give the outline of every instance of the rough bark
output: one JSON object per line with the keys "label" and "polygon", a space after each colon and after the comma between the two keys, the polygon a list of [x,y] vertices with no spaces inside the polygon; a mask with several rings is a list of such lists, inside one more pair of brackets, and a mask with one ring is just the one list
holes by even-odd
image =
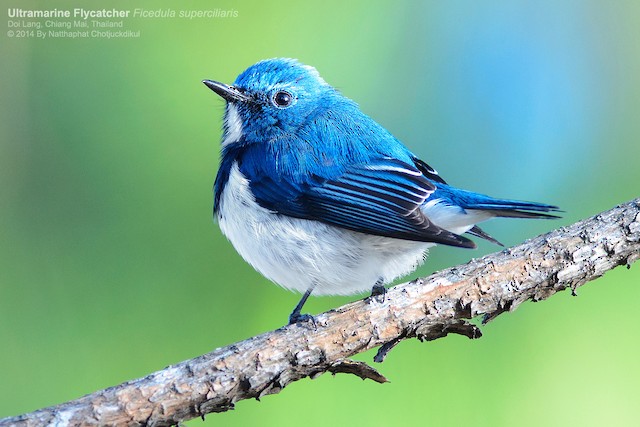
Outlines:
{"label": "rough bark", "polygon": [[390,289],[383,302],[361,300],[316,316],[315,324],[309,322],[285,327],[233,344],[140,378],[62,404],[19,416],[0,420],[0,426],[71,425],[174,425],[185,420],[231,409],[237,401],[277,393],[290,383],[306,377],[315,377],[325,372],[353,374],[379,382],[386,382],[385,377],[366,364],[347,359],[357,353],[380,347],[374,361],[381,362],[390,350],[404,339],[432,340],[454,333],[476,338],[481,335],[480,329],[466,320],[482,315],[485,323],[506,311],[512,311],[526,300],[540,301],[566,288],[572,290],[620,265],[629,266],[640,257],[640,198],[588,219],[543,235],[519,245]]}

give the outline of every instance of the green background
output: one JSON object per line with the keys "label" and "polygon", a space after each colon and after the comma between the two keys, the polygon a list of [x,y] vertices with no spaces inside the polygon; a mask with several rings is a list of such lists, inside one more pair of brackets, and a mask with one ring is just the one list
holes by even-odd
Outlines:
{"label": "green background", "polygon": [[[554,203],[566,210],[563,218],[555,221],[495,220],[485,228],[508,246],[638,197],[640,142],[640,3],[632,1],[490,1],[360,2],[168,1],[151,3],[136,0],[111,2],[3,1],[0,43],[0,417],[19,414],[81,396],[283,325],[299,297],[267,282],[238,256],[211,219],[211,188],[217,166],[223,102],[200,83],[204,77],[231,83],[237,74],[259,59],[280,56],[294,57],[317,68],[325,79],[351,98],[453,184],[492,195]],[[403,342],[378,367],[392,382],[382,385],[345,375],[297,382],[276,396],[237,403],[237,410],[192,421],[188,425],[265,425],[292,426],[361,425],[558,425],[637,425],[640,396],[639,335],[640,265],[628,270],[620,268],[581,289],[574,299],[567,291],[539,304],[528,303],[483,328],[485,336],[476,342],[457,336],[429,343]],[[7,37],[6,8],[152,8],[238,10],[238,17],[222,19],[125,19],[125,29],[142,31],[136,39],[28,39]],[[482,241],[474,252],[437,246],[416,277],[499,249]],[[311,299],[306,308],[315,314],[360,297]],[[372,352],[357,357],[371,362]]]}

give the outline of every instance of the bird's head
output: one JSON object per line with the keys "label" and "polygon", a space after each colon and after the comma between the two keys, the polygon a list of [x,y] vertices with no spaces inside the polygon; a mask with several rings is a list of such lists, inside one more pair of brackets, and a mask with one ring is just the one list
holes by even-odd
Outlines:
{"label": "bird's head", "polygon": [[264,142],[296,132],[304,124],[312,120],[314,116],[334,107],[336,103],[350,102],[324,81],[313,67],[304,65],[293,59],[277,58],[258,62],[240,74],[231,86],[209,79],[202,82],[227,102],[225,117],[225,132],[223,144],[234,143],[241,139],[246,142]]}

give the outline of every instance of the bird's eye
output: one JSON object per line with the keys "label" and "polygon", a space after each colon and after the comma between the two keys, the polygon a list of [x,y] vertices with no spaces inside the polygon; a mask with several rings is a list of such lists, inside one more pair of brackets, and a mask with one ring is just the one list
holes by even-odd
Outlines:
{"label": "bird's eye", "polygon": [[293,97],[289,92],[283,91],[279,91],[274,94],[273,98],[273,102],[277,107],[281,108],[285,108],[290,106],[293,102]]}

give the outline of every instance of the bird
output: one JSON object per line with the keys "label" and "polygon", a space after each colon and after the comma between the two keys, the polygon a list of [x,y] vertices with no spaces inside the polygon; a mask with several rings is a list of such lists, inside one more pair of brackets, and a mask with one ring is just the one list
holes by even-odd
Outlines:
{"label": "bird", "polygon": [[371,291],[371,298],[383,302],[387,284],[416,270],[425,260],[429,248],[437,244],[466,248],[477,246],[465,233],[502,245],[476,225],[493,217],[522,218],[556,218],[557,205],[496,198],[451,186],[430,166],[419,158],[382,126],[363,112],[357,104],[325,81],[315,68],[290,58],[274,58],[259,61],[241,73],[231,85],[212,80],[202,80],[206,86],[226,101],[222,133],[220,163],[214,183],[213,212],[221,230],[242,258],[268,279],[286,289],[302,293],[302,297],[289,316],[289,324],[313,320],[313,316],[301,312],[310,295],[348,295]]}

